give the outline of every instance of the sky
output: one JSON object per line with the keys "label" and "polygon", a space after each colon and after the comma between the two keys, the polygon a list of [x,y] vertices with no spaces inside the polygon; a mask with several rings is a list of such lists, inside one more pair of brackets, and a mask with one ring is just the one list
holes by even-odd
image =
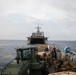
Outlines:
{"label": "sky", "polygon": [[76,0],[0,0],[0,39],[15,40],[26,40],[28,36],[31,36],[32,32],[36,32],[36,28],[34,27],[37,27],[39,25],[41,27],[41,31],[44,31],[44,35],[50,38],[48,39],[51,40],[72,40],[76,41]]}

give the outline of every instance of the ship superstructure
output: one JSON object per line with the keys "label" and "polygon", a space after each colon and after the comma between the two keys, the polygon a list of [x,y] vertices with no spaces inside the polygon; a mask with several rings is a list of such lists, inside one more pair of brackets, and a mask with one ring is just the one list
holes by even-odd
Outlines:
{"label": "ship superstructure", "polygon": [[40,31],[40,28],[42,27],[37,26],[39,27],[35,27],[37,28],[37,32],[32,33],[31,37],[27,37],[29,42],[29,44],[45,44],[48,38],[49,37],[45,37],[44,35],[44,32]]}

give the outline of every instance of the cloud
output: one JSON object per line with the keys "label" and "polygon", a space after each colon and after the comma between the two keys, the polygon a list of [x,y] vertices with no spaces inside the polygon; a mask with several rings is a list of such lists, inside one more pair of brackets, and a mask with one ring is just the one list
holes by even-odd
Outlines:
{"label": "cloud", "polygon": [[76,33],[74,32],[76,29],[76,24],[75,26],[76,22],[76,0],[66,0],[68,1],[64,0],[0,0],[0,32],[1,30],[0,34],[0,36],[1,34],[0,39],[5,38],[5,40],[7,36],[7,39],[16,39],[14,38],[19,39],[25,39],[25,37],[30,36],[33,31],[37,31],[34,28],[34,27],[39,25],[41,26],[43,31],[44,31],[46,35],[51,37],[50,33],[51,34],[54,36],[52,36],[53,38],[51,39],[66,39],[65,37],[66,35],[68,40],[70,36],[70,39],[75,39],[76,37],[74,36]]}
{"label": "cloud", "polygon": [[[48,20],[46,19],[58,18],[66,14],[65,13],[65,12],[56,8],[52,7],[51,4],[48,5],[49,2],[46,3],[46,1],[43,2],[43,0],[39,1],[41,0],[37,1],[39,0],[31,0],[33,1],[29,0],[27,0],[29,1],[25,0],[17,2],[18,0],[13,1],[15,0],[13,0],[9,1],[11,0],[6,0],[8,1],[4,0],[1,2],[1,6],[3,10],[3,14],[6,13],[17,12],[21,12],[34,17],[40,19],[44,19]],[[59,14],[60,13],[62,14]],[[45,19],[45,17],[46,17],[46,18]]]}

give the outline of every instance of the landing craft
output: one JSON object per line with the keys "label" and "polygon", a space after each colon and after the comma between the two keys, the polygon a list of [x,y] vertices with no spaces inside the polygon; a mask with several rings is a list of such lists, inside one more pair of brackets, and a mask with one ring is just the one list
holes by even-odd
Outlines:
{"label": "landing craft", "polygon": [[[0,73],[0,75],[41,75],[41,66],[44,62],[44,60],[47,62],[48,66],[47,64],[48,68],[48,75],[69,75],[67,74],[71,75],[75,75],[76,73],[76,64],[75,66],[76,62],[71,62],[68,60],[66,60],[66,56],[63,58],[65,58],[63,61],[62,57],[61,59],[62,55],[59,57],[61,58],[57,60],[52,57],[50,52],[50,48],[47,52],[44,50],[44,53],[43,52],[40,57],[40,53],[39,55],[37,51],[39,50],[38,49],[37,47],[27,47],[25,48],[17,48],[16,51],[17,56],[16,54],[16,60],[15,60],[9,64],[6,65],[6,67],[4,67]],[[45,53],[47,53],[46,57],[45,57],[42,55]],[[58,51],[56,51],[57,55],[59,53],[60,54],[62,53]],[[59,67],[60,64],[60,69]],[[46,58],[46,60],[44,59]]]}

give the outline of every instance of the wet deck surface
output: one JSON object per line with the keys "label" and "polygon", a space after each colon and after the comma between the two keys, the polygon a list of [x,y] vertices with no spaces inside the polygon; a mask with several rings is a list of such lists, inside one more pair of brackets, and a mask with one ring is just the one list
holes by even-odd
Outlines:
{"label": "wet deck surface", "polygon": [[[49,69],[49,73],[55,73],[54,66],[55,65],[51,65]],[[41,75],[41,71],[36,72],[34,71],[33,70],[32,74],[29,75]]]}

